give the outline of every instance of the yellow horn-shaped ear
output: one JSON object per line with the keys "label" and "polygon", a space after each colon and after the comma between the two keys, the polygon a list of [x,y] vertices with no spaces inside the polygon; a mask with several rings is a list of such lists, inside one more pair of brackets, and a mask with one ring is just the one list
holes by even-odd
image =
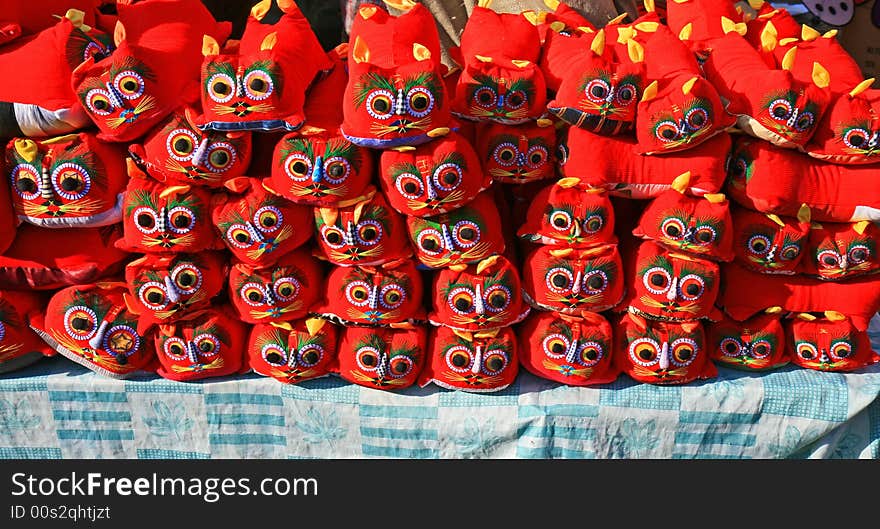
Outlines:
{"label": "yellow horn-shaped ear", "polygon": [[271,8],[272,6],[272,0],[262,0],[254,5],[249,13],[258,21],[262,20]]}
{"label": "yellow horn-shaped ear", "polygon": [[679,40],[685,41],[690,40],[693,30],[693,23],[689,22],[684,26],[683,26],[678,35]]}
{"label": "yellow horn-shaped ear", "polygon": [[722,29],[725,34],[732,32],[736,32],[742,36],[745,36],[746,32],[746,26],[743,22],[737,23],[727,17],[721,16],[721,23]]}
{"label": "yellow horn-shaped ear", "polygon": [[768,214],[765,216],[779,226],[784,228],[785,224],[779,216],[775,214]]}
{"label": "yellow horn-shaped ear", "polygon": [[855,97],[871,87],[875,80],[875,78],[870,78],[864,80],[855,87],[848,93],[851,98]]}
{"label": "yellow horn-shaped ear", "polygon": [[449,134],[452,130],[448,127],[439,127],[434,129],[430,130],[426,133],[426,136],[433,138],[441,137]]}
{"label": "yellow horn-shaped ear", "polygon": [[528,67],[531,63],[531,62],[527,60],[523,60],[515,59],[516,60],[511,60],[511,63],[517,67],[522,69]]}
{"label": "yellow horn-shaped ear", "polygon": [[558,249],[553,249],[548,252],[554,257],[565,257],[569,255],[574,252],[574,248],[562,248]]}
{"label": "yellow horn-shaped ear", "polygon": [[801,30],[801,40],[807,42],[812,41],[818,39],[821,35],[818,31],[806,24],[803,24]]}
{"label": "yellow horn-shaped ear", "polygon": [[364,63],[369,62],[370,56],[370,52],[365,41],[360,38],[360,36],[356,36],[354,44],[352,48],[352,56],[353,60],[357,63]]}
{"label": "yellow horn-shaped ear", "polygon": [[165,198],[173,194],[179,194],[188,192],[192,188],[188,185],[177,185],[167,187],[159,193],[160,198]]}
{"label": "yellow horn-shaped ear", "polygon": [[797,218],[800,223],[809,223],[811,220],[811,212],[810,208],[807,204],[803,203],[800,207],[797,213]]}
{"label": "yellow horn-shaped ear", "polygon": [[29,163],[34,163],[36,160],[38,152],[38,147],[35,141],[31,139],[18,138],[14,140],[14,147],[19,156]]}
{"label": "yellow horn-shaped ear", "polygon": [[546,7],[550,10],[554,12],[556,11],[561,1],[557,0],[544,0],[544,3]]}
{"label": "yellow horn-shaped ear", "polygon": [[493,338],[497,337],[498,333],[501,332],[501,326],[496,328],[487,330],[474,333],[474,337],[480,339]]}
{"label": "yellow horn-shaped ear", "polygon": [[711,203],[715,204],[722,203],[726,200],[726,195],[722,193],[707,193],[702,196]]}
{"label": "yellow horn-shaped ear", "polygon": [[812,74],[811,72],[812,79],[815,85],[820,88],[827,88],[830,84],[830,75],[829,71],[818,62],[814,62],[813,65]]}
{"label": "yellow horn-shaped ear", "polygon": [[477,4],[480,8],[481,7],[489,9],[491,5],[493,0],[478,0]]}
{"label": "yellow horn-shaped ear", "polygon": [[318,208],[318,213],[322,220],[325,225],[335,225],[338,218],[338,209],[334,208]]}
{"label": "yellow horn-shaped ear", "polygon": [[639,23],[634,26],[637,30],[648,33],[653,33],[657,31],[660,25],[657,22],[649,21]]}
{"label": "yellow horn-shaped ear", "polygon": [[285,321],[283,322],[278,322],[272,321],[274,322],[270,322],[270,325],[276,328],[278,328],[289,332],[293,331],[293,327],[290,323]]}
{"label": "yellow horn-shaped ear", "polygon": [[772,307],[766,308],[764,312],[768,314],[777,314],[782,312],[783,308],[780,306],[774,306]]}
{"label": "yellow horn-shaped ear", "polygon": [[287,13],[291,11],[291,9],[297,6],[295,0],[277,0],[277,4],[282,12]]}
{"label": "yellow horn-shaped ear", "polygon": [[358,13],[361,18],[365,20],[370,18],[377,13],[378,9],[374,4],[366,4],[368,5],[363,5],[358,9]]}
{"label": "yellow horn-shaped ear", "polygon": [[581,179],[577,177],[568,177],[560,179],[556,182],[556,185],[562,188],[570,188],[575,186],[580,183]]}
{"label": "yellow horn-shaped ear", "polygon": [[853,230],[860,235],[863,235],[865,231],[870,224],[870,221],[865,220],[857,222],[852,225]]}
{"label": "yellow horn-shaped ear", "polygon": [[536,26],[543,22],[538,14],[531,10],[522,11],[521,15],[533,25]]}
{"label": "yellow horn-shaped ear", "polygon": [[431,53],[429,49],[425,46],[419,43],[413,43],[413,57],[418,61],[422,61],[427,60],[431,58]]}
{"label": "yellow horn-shaped ear", "polygon": [[797,47],[791,47],[784,55],[781,64],[782,69],[790,71],[792,68],[796,57],[797,51]]}
{"label": "yellow horn-shaped ear", "polygon": [[628,15],[628,13],[624,12],[619,15],[608,21],[606,25],[613,25],[618,24],[624,20]]}
{"label": "yellow horn-shaped ear", "polygon": [[265,50],[269,50],[273,49],[276,44],[278,39],[277,32],[273,32],[265,36],[260,47],[261,51]]}
{"label": "yellow horn-shaped ear", "polygon": [[484,63],[491,63],[493,58],[489,57],[475,54],[474,57],[477,60]]}
{"label": "yellow horn-shaped ear", "polygon": [[747,0],[747,2],[751,8],[755,10],[759,10],[764,4],[764,0]]}
{"label": "yellow horn-shaped ear", "polygon": [[606,37],[604,29],[602,29],[597,32],[592,41],[590,47],[591,49],[596,55],[601,56],[604,54],[605,48],[605,37]]}
{"label": "yellow horn-shaped ear", "polygon": [[[583,33],[587,34],[596,32],[593,28],[592,28],[584,26],[578,26],[577,29]],[[564,23],[563,26],[564,28]]]}
{"label": "yellow horn-shaped ear", "polygon": [[630,60],[634,63],[640,63],[644,61],[644,57],[645,55],[643,46],[638,42],[634,40],[628,40],[627,43],[627,50]]}
{"label": "yellow horn-shaped ear", "polygon": [[641,98],[640,102],[645,102],[649,101],[653,99],[657,96],[658,90],[658,81],[654,80],[646,87]]}
{"label": "yellow horn-shaped ear", "polygon": [[799,39],[794,37],[790,37],[788,38],[784,38],[779,40],[779,45],[786,46],[795,43],[799,41]]}
{"label": "yellow horn-shaped ear", "polygon": [[813,315],[809,313],[800,313],[798,314],[797,315],[797,319],[798,318],[805,321],[815,321],[817,318]]}
{"label": "yellow horn-shaped ear", "polygon": [[831,29],[822,35],[822,38],[830,39],[835,37],[838,33],[838,29]]}
{"label": "yellow horn-shaped ear", "polygon": [[473,337],[472,333],[455,329],[452,329],[453,333],[457,336],[468,342],[472,342],[473,341]]}
{"label": "yellow horn-shaped ear", "polygon": [[778,44],[778,32],[772,22],[773,21],[768,21],[761,33],[760,37],[762,50],[766,52],[772,52]]}
{"label": "yellow horn-shaped ear", "polygon": [[618,29],[617,44],[623,44],[631,40],[636,36],[637,32],[633,27],[622,27]]}
{"label": "yellow horn-shaped ear", "polygon": [[66,18],[71,22],[73,26],[80,29],[85,32],[91,31],[91,27],[84,23],[85,12],[77,9],[68,9],[64,16]]}
{"label": "yellow horn-shaped ear", "polygon": [[418,4],[412,0],[383,0],[385,4],[389,7],[402,11],[409,11]]}
{"label": "yellow horn-shaped ear", "polygon": [[671,184],[671,188],[680,193],[683,194],[686,192],[689,186],[691,175],[691,171],[686,171],[678,176],[673,180]]}
{"label": "yellow horn-shaped ear", "polygon": [[126,31],[124,26],[121,21],[117,21],[114,30],[114,43],[116,47],[119,47],[121,43],[125,40],[126,36]]}
{"label": "yellow horn-shaped ear", "polygon": [[447,266],[448,269],[454,272],[461,272],[467,269],[467,265],[459,263],[457,264]]}
{"label": "yellow horn-shaped ear", "polygon": [[316,335],[323,327],[326,323],[326,320],[319,318],[310,318],[305,320],[305,325],[308,331],[310,336]]}
{"label": "yellow horn-shaped ear", "polygon": [[654,12],[656,11],[655,2],[654,0],[644,0],[644,6],[646,11],[649,12]]}
{"label": "yellow horn-shaped ear", "polygon": [[208,35],[203,35],[203,41],[202,52],[203,56],[209,56],[218,55],[220,52],[220,47],[218,42],[212,36]]}
{"label": "yellow horn-shaped ear", "polygon": [[500,259],[500,255],[497,254],[484,259],[477,264],[476,270],[477,274],[481,274],[487,269],[494,265]]}
{"label": "yellow horn-shaped ear", "polygon": [[362,215],[364,207],[368,204],[368,201],[362,201],[357,203],[354,208],[352,214],[352,219],[355,224],[359,223]]}
{"label": "yellow horn-shaped ear", "polygon": [[557,33],[559,33],[566,28],[566,24],[560,21],[555,21],[550,24],[550,29]]}
{"label": "yellow horn-shaped ear", "polygon": [[826,319],[833,322],[845,321],[848,318],[843,313],[836,311],[828,310],[823,312]]}
{"label": "yellow horn-shaped ear", "polygon": [[682,93],[687,96],[691,91],[699,78],[698,76],[694,76],[682,85]]}

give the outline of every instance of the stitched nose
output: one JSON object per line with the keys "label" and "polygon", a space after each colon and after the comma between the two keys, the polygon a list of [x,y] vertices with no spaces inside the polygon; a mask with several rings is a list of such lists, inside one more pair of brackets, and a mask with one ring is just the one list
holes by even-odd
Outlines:
{"label": "stitched nose", "polygon": [[480,345],[476,346],[475,356],[471,370],[471,374],[477,374],[481,371],[482,363],[482,349]]}
{"label": "stitched nose", "polygon": [[672,282],[666,294],[667,299],[670,301],[675,301],[677,296],[678,286],[678,277],[673,278]]}
{"label": "stitched nose", "polygon": [[39,184],[39,188],[40,196],[45,200],[49,201],[54,199],[54,195],[52,186],[51,181],[51,177],[49,173],[48,168],[44,166],[41,172],[41,176]]}
{"label": "stitched nose", "polygon": [[395,103],[395,115],[404,115],[406,112],[406,102],[404,98],[403,89],[398,89],[397,93],[397,97]]}
{"label": "stitched nose", "polygon": [[798,117],[799,113],[799,109],[795,107],[792,112],[792,114],[789,118],[786,123],[788,127],[794,127]]}
{"label": "stitched nose", "polygon": [[517,153],[515,160],[516,164],[520,167],[523,167],[526,163],[526,155],[523,153]]}
{"label": "stitched nose", "polygon": [[668,369],[670,364],[669,359],[669,346],[668,342],[664,342],[661,349],[659,361],[659,365],[660,369],[664,370]]}
{"label": "stitched nose", "polygon": [[251,235],[257,242],[261,243],[265,241],[265,239],[261,233],[255,227],[252,222],[248,221],[246,224],[247,228]]}
{"label": "stitched nose", "polygon": [[380,378],[386,378],[388,373],[389,373],[388,358],[384,353],[380,353],[377,365],[377,373]]}
{"label": "stitched nose", "polygon": [[205,167],[207,164],[207,153],[208,139],[204,138],[200,143],[197,149],[193,154],[192,158],[194,165],[196,165]]}
{"label": "stitched nose", "polygon": [[566,354],[566,360],[569,364],[574,365],[577,360],[576,355],[579,343],[579,340],[573,339],[569,345]]}
{"label": "stitched nose", "polygon": [[425,180],[427,198],[430,200],[434,200],[438,197],[436,191],[432,182],[432,178],[428,177]]}
{"label": "stitched nose", "polygon": [[198,350],[195,343],[192,340],[187,343],[187,355],[190,361],[194,364],[199,363],[199,357]]}
{"label": "stitched nose", "polygon": [[293,368],[297,366],[297,352],[295,349],[288,352],[288,361],[287,363],[288,367]]}
{"label": "stitched nose", "polygon": [[443,239],[445,247],[449,252],[454,251],[456,247],[455,248],[454,242],[451,236],[447,225],[442,223],[441,228],[441,232]]}
{"label": "stitched nose", "polygon": [[481,285],[477,284],[476,287],[474,303],[475,305],[475,312],[480,315],[485,314],[485,309],[482,297]]}
{"label": "stitched nose", "polygon": [[116,109],[120,109],[124,107],[124,100],[111,82],[104,83],[110,96],[111,102]]}
{"label": "stitched nose", "polygon": [[356,246],[355,228],[355,224],[351,221],[347,222],[346,230],[344,236],[344,241],[346,245],[351,246]]}
{"label": "stitched nose", "polygon": [[271,286],[266,285],[264,289],[265,297],[265,303],[269,306],[275,306],[276,304],[272,291]]}
{"label": "stitched nose", "polygon": [[317,156],[315,160],[314,168],[311,177],[313,182],[318,183],[322,182],[325,176],[324,171],[323,156]]}
{"label": "stitched nose", "polygon": [[376,284],[370,288],[371,289],[368,301],[370,309],[375,310],[378,306],[378,302],[379,296],[378,292],[379,288]]}
{"label": "stitched nose", "polygon": [[166,276],[164,280],[167,295],[172,303],[176,303],[180,300],[180,295],[173,281],[170,276]]}
{"label": "stitched nose", "polygon": [[496,106],[498,110],[500,110],[504,108],[505,101],[505,97],[502,93],[501,95],[498,95],[497,100]]}
{"label": "stitched nose", "polygon": [[109,321],[103,320],[100,325],[94,336],[90,339],[88,343],[91,348],[95,350],[98,350],[102,344],[105,332],[109,324]]}
{"label": "stitched nose", "polygon": [[159,232],[166,232],[166,209],[164,206],[160,209],[157,221],[157,227]]}
{"label": "stitched nose", "polygon": [[880,131],[876,131],[869,140],[868,139],[867,145],[869,149],[874,149],[880,146]]}

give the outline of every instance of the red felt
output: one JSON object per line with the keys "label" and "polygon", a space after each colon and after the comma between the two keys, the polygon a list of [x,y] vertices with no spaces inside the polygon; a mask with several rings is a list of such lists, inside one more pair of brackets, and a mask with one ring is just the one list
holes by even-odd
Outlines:
{"label": "red felt", "polygon": [[726,316],[720,321],[707,326],[709,355],[718,365],[748,371],[762,371],[774,369],[786,365],[791,361],[788,353],[786,340],[779,314],[758,314],[741,323]]}
{"label": "red felt", "polygon": [[733,0],[689,0],[679,1],[673,0],[666,3],[666,18],[668,26],[678,36],[687,24],[691,24],[692,30],[690,45],[695,52],[701,51],[712,46],[705,41],[724,35],[720,18],[725,17],[735,22],[740,22],[742,17],[736,10]]}
{"label": "red felt", "polygon": [[262,324],[254,325],[250,331],[247,348],[248,364],[253,371],[264,376],[271,377],[283,383],[294,384],[328,375],[331,364],[335,362],[338,330],[336,326],[326,321],[315,333],[310,333],[303,318],[283,325]]}
{"label": "red felt", "polygon": [[865,78],[858,63],[835,36],[830,35],[821,37],[808,41],[798,40],[784,45],[780,44],[773,49],[772,54],[777,65],[781,65],[783,57],[792,47],[796,48],[795,60],[791,71],[794,78],[804,83],[811,83],[813,64],[819,62],[829,73],[829,90],[836,95],[849,92]]}
{"label": "red felt", "polygon": [[21,29],[21,35],[29,35],[37,33],[56,24],[58,20],[55,15],[62,16],[70,9],[77,9],[84,13],[83,22],[90,26],[95,26],[95,17],[98,7],[105,2],[101,0],[41,0],[37,2],[30,0],[6,0],[3,7],[2,19],[15,22]]}
{"label": "red felt", "polygon": [[864,329],[858,329],[850,320],[831,321],[823,317],[810,322],[795,317],[785,325],[788,347],[793,363],[804,368],[829,372],[846,372],[853,371],[880,361],[880,354],[873,350],[870,338]]}
{"label": "red felt", "polygon": [[781,226],[765,214],[752,211],[734,204],[731,208],[734,231],[734,249],[736,262],[745,267],[757,272],[772,274],[793,274],[801,272],[803,259],[807,249],[807,237],[810,230],[810,222],[799,222],[796,218],[778,217],[785,225]]}
{"label": "red felt", "polygon": [[527,208],[525,222],[519,224],[517,234],[520,238],[542,244],[562,247],[585,248],[617,241],[614,231],[615,223],[615,211],[608,194],[604,189],[591,187],[580,181],[570,187],[562,186],[557,183],[546,185],[536,193],[529,193],[525,196]]}
{"label": "red felt", "polygon": [[877,245],[880,240],[880,229],[875,223],[868,223],[864,226],[857,224],[827,223],[813,224],[809,234],[808,250],[804,260],[804,274],[826,280],[837,281],[859,276],[880,273],[880,264],[877,253]]}
{"label": "red felt", "polygon": [[761,35],[768,23],[772,23],[777,35],[778,40],[789,38],[799,38],[801,35],[801,25],[787,9],[774,8],[770,2],[764,2],[757,11],[756,17],[746,22],[747,28],[746,38],[753,47],[757,49],[761,49]]}
{"label": "red felt", "polygon": [[432,383],[444,388],[476,393],[493,392],[503,390],[513,383],[519,371],[518,343],[516,334],[510,328],[502,328],[496,333],[466,333],[456,334],[448,327],[431,327],[428,333],[427,352],[428,356],[418,382],[422,388]]}
{"label": "red felt", "polygon": [[804,149],[809,155],[824,161],[843,164],[880,164],[880,89],[870,89],[851,97],[848,92],[838,94],[834,99],[817,126],[817,130]]}
{"label": "red felt", "polygon": [[544,126],[531,122],[519,125],[509,125],[497,123],[483,123],[478,126],[475,149],[483,165],[483,171],[496,182],[511,184],[522,184],[555,177],[556,129],[552,126]]}
{"label": "red felt", "polygon": [[[55,355],[55,351],[51,348],[29,326],[31,318],[43,312],[49,300],[49,295],[45,292],[0,290],[0,371],[5,372],[11,369],[17,369],[31,363],[24,364],[25,359],[14,362],[15,360],[36,353],[47,356]],[[37,355],[34,360],[39,359]]]}
{"label": "red felt", "polygon": [[380,390],[394,390],[406,388],[416,383],[418,377],[426,362],[427,348],[427,333],[424,327],[395,328],[371,327],[344,327],[340,334],[336,363],[331,367],[331,371],[345,380],[354,384]]}

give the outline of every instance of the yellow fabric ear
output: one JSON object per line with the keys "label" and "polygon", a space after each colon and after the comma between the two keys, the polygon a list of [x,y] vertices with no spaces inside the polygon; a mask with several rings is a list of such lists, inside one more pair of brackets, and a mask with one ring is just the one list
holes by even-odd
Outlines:
{"label": "yellow fabric ear", "polygon": [[777,314],[782,312],[783,310],[781,306],[774,306],[772,307],[766,308],[764,312],[768,314]]}
{"label": "yellow fabric ear", "polygon": [[467,269],[467,265],[463,264],[456,264],[454,265],[449,265],[447,268],[452,271],[457,272],[461,272]]}
{"label": "yellow fabric ear", "polygon": [[783,70],[789,71],[792,69],[797,52],[797,47],[792,47],[785,53],[781,62],[781,66]]}
{"label": "yellow fabric ear", "polygon": [[326,320],[319,318],[310,318],[305,320],[305,325],[308,331],[310,336],[316,335],[323,327],[326,323]]}
{"label": "yellow fabric ear", "polygon": [[649,12],[654,12],[656,11],[655,2],[654,0],[644,0],[644,6],[646,11]]}
{"label": "yellow fabric ear", "polygon": [[637,23],[634,27],[638,30],[647,33],[653,33],[657,31],[660,25],[656,22],[648,21]]}
{"label": "yellow fabric ear", "polygon": [[596,55],[601,56],[604,54],[605,46],[605,32],[603,28],[597,32],[592,41],[590,47],[591,49]]}
{"label": "yellow fabric ear", "polygon": [[835,322],[843,321],[847,319],[846,315],[842,313],[833,310],[829,310],[824,312],[825,317],[830,321]]}
{"label": "yellow fabric ear", "polygon": [[703,199],[704,198],[711,203],[715,204],[722,203],[726,200],[726,195],[722,193],[708,193],[703,195]]}
{"label": "yellow fabric ear", "polygon": [[680,31],[678,36],[679,40],[685,41],[690,40],[693,30],[693,24],[689,21]]}
{"label": "yellow fabric ear", "polygon": [[354,44],[352,50],[352,56],[353,60],[357,63],[365,63],[369,62],[370,56],[370,52],[364,40],[361,39],[360,36],[356,36]]}
{"label": "yellow fabric ear", "polygon": [[220,47],[218,42],[212,36],[208,35],[203,35],[203,39],[202,52],[203,56],[209,56],[218,55],[220,51]]}
{"label": "yellow fabric ear", "polygon": [[698,76],[694,76],[682,85],[682,92],[684,95],[688,95],[699,78]]}
{"label": "yellow fabric ear", "polygon": [[173,194],[187,193],[190,189],[190,185],[178,185],[176,186],[170,186],[162,190],[159,194],[160,198],[165,198]]}
{"label": "yellow fabric ear", "polygon": [[691,171],[686,171],[674,179],[671,184],[671,188],[680,193],[684,194],[689,186],[691,175]]}
{"label": "yellow fabric ear", "polygon": [[38,151],[37,143],[30,139],[15,138],[14,143],[14,147],[17,153],[25,160],[30,163],[34,163],[36,159]]}
{"label": "yellow fabric ear", "polygon": [[66,18],[71,22],[73,26],[80,29],[85,32],[91,31],[91,27],[84,23],[84,18],[85,14],[83,11],[76,9],[68,9],[64,16]]}
{"label": "yellow fabric ear", "polygon": [[478,0],[477,4],[480,8],[481,7],[489,9],[491,5],[493,0]]}
{"label": "yellow fabric ear", "polygon": [[[385,4],[389,7],[402,11],[408,11],[415,7],[416,3],[412,0],[383,0]],[[491,0],[488,1],[491,3]]]}
{"label": "yellow fabric ear", "polygon": [[276,322],[272,321],[274,322],[270,322],[270,325],[276,328],[278,328],[289,332],[293,330],[293,326],[288,322]]}
{"label": "yellow fabric ear", "polygon": [[557,0],[544,0],[544,3],[547,8],[554,12],[556,11],[561,1]]}
{"label": "yellow fabric ear", "polygon": [[853,230],[860,235],[863,235],[865,230],[866,230],[870,223],[870,221],[865,220],[857,222],[852,225]]}
{"label": "yellow fabric ear", "polygon": [[561,32],[566,26],[563,22],[559,21],[555,21],[550,24],[551,31],[552,30],[557,33]]}
{"label": "yellow fabric ear", "polygon": [[818,39],[821,35],[818,31],[806,24],[803,24],[801,30],[801,40],[807,42],[812,41]]}
{"label": "yellow fabric ear", "polygon": [[785,224],[779,216],[775,214],[767,214],[766,217],[775,223],[779,226],[784,228]]}
{"label": "yellow fabric ear", "polygon": [[627,50],[630,60],[634,63],[640,63],[644,61],[644,49],[642,45],[638,42],[634,40],[628,40],[627,43]]}
{"label": "yellow fabric ear", "polygon": [[581,180],[577,177],[568,177],[560,179],[556,182],[556,185],[562,188],[570,188],[575,186],[579,184]]}
{"label": "yellow fabric ear", "polygon": [[334,208],[318,208],[318,212],[322,220],[325,225],[335,225],[338,218],[338,209]]}
{"label": "yellow fabric ear", "polygon": [[779,44],[783,46],[785,46],[798,42],[799,40],[798,38],[790,37],[779,40]]}
{"label": "yellow fabric ear", "polygon": [[658,90],[658,81],[654,80],[646,87],[641,98],[640,102],[645,102],[649,101],[653,99],[657,96]]}
{"label": "yellow fabric ear", "polygon": [[485,63],[491,63],[493,58],[489,57],[475,54],[474,57],[479,61]]}
{"label": "yellow fabric ear", "polygon": [[722,29],[725,34],[732,32],[736,32],[742,36],[745,36],[746,32],[746,25],[741,22],[737,23],[727,17],[721,16],[721,23]]}
{"label": "yellow fabric ear", "polygon": [[812,72],[812,79],[815,85],[820,88],[827,88],[830,84],[830,74],[827,69],[823,67],[820,63],[814,61]]}
{"label": "yellow fabric ear", "polygon": [[431,58],[431,53],[429,49],[423,45],[419,43],[413,43],[413,57],[418,61],[423,61]]}
{"label": "yellow fabric ear", "polygon": [[862,93],[866,90],[871,87],[875,80],[875,78],[870,78],[864,80],[855,87],[849,92],[849,97],[853,98]]}
{"label": "yellow fabric ear", "polygon": [[460,338],[468,342],[472,342],[473,340],[473,334],[469,332],[455,329],[452,329],[453,333]]}
{"label": "yellow fabric ear", "polygon": [[562,248],[558,249],[553,249],[548,252],[554,257],[565,257],[569,255],[574,252],[574,248]]}
{"label": "yellow fabric ear", "polygon": [[262,42],[260,48],[261,51],[269,50],[273,49],[276,44],[278,39],[277,32],[273,32],[265,36]]}
{"label": "yellow fabric ear", "polygon": [[481,274],[487,269],[495,264],[501,257],[497,254],[484,259],[477,264],[476,270],[477,274]]}
{"label": "yellow fabric ear", "polygon": [[126,34],[125,28],[121,21],[117,21],[114,30],[114,43],[116,47],[119,47],[121,43],[125,40]]}
{"label": "yellow fabric ear", "polygon": [[261,21],[272,7],[272,0],[262,0],[254,5],[251,10],[250,13],[256,20]]}
{"label": "yellow fabric ear", "polygon": [[822,38],[830,39],[835,37],[838,33],[838,29],[833,29],[828,31],[822,35]]}
{"label": "yellow fabric ear", "polygon": [[765,26],[760,35],[762,50],[766,52],[772,52],[776,47],[778,43],[778,31],[770,20]]}
{"label": "yellow fabric ear", "polygon": [[543,21],[539,15],[531,10],[521,12],[523,17],[527,19],[532,25],[537,26]]}
{"label": "yellow fabric ear", "polygon": [[511,60],[511,63],[519,68],[524,68],[528,67],[531,63],[530,61],[526,60],[521,60],[515,59],[517,60]]}
{"label": "yellow fabric ear", "polygon": [[619,15],[608,21],[607,25],[611,25],[618,24],[624,20],[628,15],[628,13],[624,12]]}
{"label": "yellow fabric ear", "polygon": [[367,5],[363,5],[358,9],[358,13],[362,19],[366,20],[370,18],[377,13],[377,6],[370,4]]}
{"label": "yellow fabric ear", "polygon": [[761,8],[765,2],[763,1],[765,0],[747,0],[747,2],[752,9],[757,10]]}
{"label": "yellow fabric ear", "polygon": [[800,223],[811,222],[811,212],[810,208],[807,204],[803,203],[800,207],[797,214],[797,218]]}
{"label": "yellow fabric ear", "polygon": [[445,136],[451,132],[451,129],[447,127],[436,128],[431,130],[426,133],[426,136],[433,138]]}
{"label": "yellow fabric ear", "polygon": [[797,319],[798,318],[805,321],[815,321],[817,318],[813,315],[809,313],[800,313],[797,315]]}
{"label": "yellow fabric ear", "polygon": [[291,12],[291,8],[296,6],[295,0],[277,0],[277,4],[281,11],[285,13]]}
{"label": "yellow fabric ear", "polygon": [[636,36],[637,32],[634,28],[630,27],[621,27],[618,30],[617,44],[622,44],[626,43],[631,40]]}

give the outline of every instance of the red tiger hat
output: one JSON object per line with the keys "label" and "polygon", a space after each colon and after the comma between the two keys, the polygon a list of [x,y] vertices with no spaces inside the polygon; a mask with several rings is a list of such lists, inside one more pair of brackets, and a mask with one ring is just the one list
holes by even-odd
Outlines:
{"label": "red tiger hat", "polygon": [[789,275],[799,273],[802,268],[803,257],[806,252],[810,227],[810,209],[805,205],[799,210],[796,218],[783,217],[773,214],[765,214],[752,211],[734,204],[731,208],[734,232],[733,243],[736,262],[753,271],[770,274],[784,274]]}
{"label": "red tiger hat", "polygon": [[788,347],[793,363],[804,368],[822,371],[841,372],[853,371],[880,361],[880,354],[873,350],[871,341],[867,331],[858,329],[844,314],[826,312],[822,318],[809,313],[802,313],[788,321],[785,326]]}
{"label": "red tiger hat", "polygon": [[853,277],[880,272],[880,260],[877,253],[880,240],[880,227],[866,220],[851,224],[845,223],[814,223],[809,234],[809,249],[804,261],[804,273],[820,279],[839,281]]}
{"label": "red tiger hat", "polygon": [[617,239],[614,233],[615,223],[615,213],[608,194],[604,188],[591,187],[576,177],[567,177],[547,186],[530,198],[525,222],[518,228],[517,235],[522,239],[546,245],[579,248],[586,248],[606,244],[615,244]]}
{"label": "red tiger hat", "polygon": [[709,355],[715,362],[722,366],[749,371],[762,371],[774,369],[786,365],[790,362],[785,335],[780,318],[781,309],[777,306],[741,322],[726,316],[720,321],[707,326]]}
{"label": "red tiger hat", "polygon": [[44,356],[51,356],[56,353],[34,331],[30,326],[31,318],[45,309],[49,299],[47,293],[28,291],[0,291],[0,373],[7,373],[27,366],[39,360]]}
{"label": "red tiger hat", "polygon": [[519,369],[518,346],[515,334],[509,327],[474,333],[458,331],[441,326],[429,328],[427,349],[428,358],[419,378],[419,386],[424,387],[432,383],[444,388],[476,393],[496,392],[505,389],[515,381]]}
{"label": "red tiger hat", "polygon": [[344,327],[340,334],[337,353],[337,362],[330,370],[345,380],[354,384],[380,390],[393,390],[402,389],[415,384],[426,362],[426,351],[427,333],[425,328],[420,326],[410,326],[402,328],[370,327]]}
{"label": "red tiger hat", "polygon": [[332,364],[336,362],[337,338],[337,327],[320,318],[299,319],[294,322],[277,322],[254,325],[249,336],[247,353],[249,367],[255,372],[287,384],[294,384],[328,375]]}
{"label": "red tiger hat", "polygon": [[556,130],[550,120],[540,120],[519,125],[511,125],[495,123],[486,123],[478,125],[475,147],[478,155],[483,164],[483,171],[492,177],[493,181],[511,184],[522,184],[555,177]]}
{"label": "red tiger hat", "polygon": [[880,89],[869,89],[874,79],[868,79],[861,82],[849,91],[837,95],[830,105],[817,127],[816,132],[804,149],[810,156],[831,162],[846,164],[880,164]]}

